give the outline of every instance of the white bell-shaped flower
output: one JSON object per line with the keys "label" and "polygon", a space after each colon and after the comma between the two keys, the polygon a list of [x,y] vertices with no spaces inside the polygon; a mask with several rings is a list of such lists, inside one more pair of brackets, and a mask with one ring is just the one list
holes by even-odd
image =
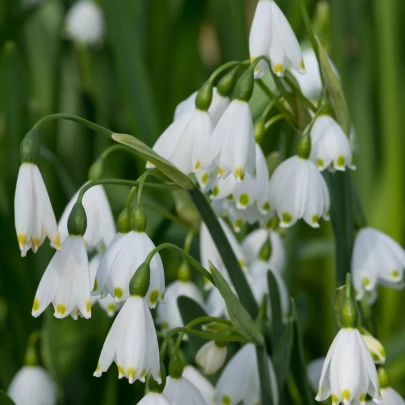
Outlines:
{"label": "white bell-shaped flower", "polygon": [[163,393],[153,392],[148,392],[142,399],[142,400],[138,402],[138,405],[174,405]]}
{"label": "white bell-shaped flower", "polygon": [[[183,114],[170,125],[163,133],[156,142],[153,148],[155,152],[169,161],[179,169],[186,174],[199,170],[206,165],[205,154],[213,128],[212,120],[209,112],[195,108],[189,113]],[[145,167],[149,168],[155,167],[149,161]]]}
{"label": "white bell-shaped flower", "polygon": [[[85,192],[82,202],[87,216],[87,226],[84,238],[88,250],[91,250],[99,248],[104,249],[109,245],[116,232],[115,224],[108,198],[102,185],[96,185]],[[58,224],[58,228],[62,243],[68,234],[67,224],[69,215],[77,199],[80,189],[72,198],[65,209]]]}
{"label": "white bell-shaped flower", "polygon": [[190,381],[199,391],[203,396],[205,400],[207,405],[214,405],[214,387],[211,382],[194,367],[190,365],[185,365],[183,372],[183,377]]}
{"label": "white bell-shaped flower", "polygon": [[389,387],[388,388],[382,389],[381,390],[382,400],[378,403],[381,405],[405,405],[405,401],[404,400],[393,388]]}
{"label": "white bell-shaped flower", "polygon": [[302,158],[298,156],[293,156],[282,163],[277,167],[272,176],[270,182],[270,205],[276,211],[280,221],[280,226],[286,228],[292,226],[298,220],[303,218],[306,223],[314,228],[319,227],[319,219],[323,217],[325,220],[329,219],[328,215],[330,206],[330,199],[328,189],[324,179],[316,167],[310,160]]}
{"label": "white bell-shaped flower", "polygon": [[177,327],[185,326],[183,322],[177,301],[180,296],[185,296],[193,300],[203,308],[204,308],[204,299],[198,287],[192,281],[186,281],[176,280],[167,286],[165,293],[165,298],[164,302],[160,302],[157,308],[157,323],[161,325],[164,331],[169,331]]}
{"label": "white bell-shaped flower", "polygon": [[260,228],[249,233],[242,242],[242,246],[248,265],[252,264],[258,257],[261,249],[267,240],[269,240],[271,245],[271,253],[267,264],[281,273],[284,271],[286,259],[286,256],[284,243],[279,233],[272,230],[260,229]]}
{"label": "white bell-shaped flower", "polygon": [[57,401],[57,394],[56,385],[51,376],[45,369],[39,366],[23,366],[13,378],[9,386],[7,393],[9,397],[13,400],[16,405],[55,405]]}
{"label": "white bell-shaped flower", "polygon": [[253,128],[252,118],[249,106],[247,102],[239,99],[234,99],[230,104],[221,117],[215,127],[209,140],[208,148],[205,161],[201,167],[206,171],[211,169],[213,163],[218,177],[226,177],[230,174],[233,174],[238,182],[243,182],[246,173],[254,177],[256,168],[255,143]]}
{"label": "white bell-shaped flower", "polygon": [[165,388],[163,392],[165,396],[171,400],[173,404],[178,405],[207,405],[205,400],[203,396],[194,384],[191,383],[188,379],[183,376],[179,378],[174,378],[168,375]]}
{"label": "white bell-shaped flower", "polygon": [[230,201],[227,206],[227,214],[232,225],[234,232],[238,233],[242,230],[243,226],[247,223],[251,225],[261,221],[265,216],[267,219],[267,215],[262,215],[259,211],[256,206],[249,206],[244,209],[238,209],[234,201]]}
{"label": "white bell-shaped flower", "polygon": [[[288,21],[274,0],[259,0],[254,17],[250,33],[249,42],[250,55],[251,61],[255,60],[259,56],[266,55],[270,57],[273,72],[279,76],[283,76],[285,69],[293,68],[301,73],[305,73],[305,67],[298,41]],[[268,67],[261,60],[256,67],[255,77],[258,78],[262,77]]]}
{"label": "white bell-shaped flower", "polygon": [[210,341],[201,347],[197,353],[196,358],[196,362],[203,370],[206,375],[211,375],[217,372],[223,365],[226,359],[227,353],[227,346],[214,341]]}
{"label": "white bell-shaped flower", "polygon": [[[246,344],[236,353],[228,363],[222,372],[216,386],[216,401],[217,405],[236,405],[240,403],[247,404],[260,404],[260,380],[258,372],[258,365],[254,344]],[[274,404],[278,404],[278,400],[279,396],[277,382],[274,370],[270,358],[268,358],[269,371],[270,375],[270,379],[267,383],[270,385]]]}
{"label": "white bell-shaped flower", "polygon": [[56,249],[60,250],[60,240],[55,217],[47,190],[40,172],[37,165],[32,163],[22,163],[20,167],[17,180],[14,205],[15,215],[15,224],[18,242],[21,252],[21,256],[26,256],[27,251],[31,248],[35,253],[43,242],[47,236]]}
{"label": "white bell-shaped flower", "polygon": [[160,373],[159,350],[156,332],[152,317],[147,303],[144,298],[138,295],[131,295],[126,301],[122,308],[117,315],[104,343],[96,370],[93,375],[97,377],[101,376],[103,372],[107,371],[113,361],[117,364],[119,374],[119,378],[126,376],[131,384],[137,380],[144,382],[146,375],[150,373],[155,380],[161,382]]}
{"label": "white bell-shaped flower", "polygon": [[323,367],[325,361],[325,357],[321,357],[310,362],[307,366],[307,375],[310,385],[314,392],[318,391],[319,384],[322,373]]}
{"label": "white bell-shaped flower", "polygon": [[355,404],[364,404],[367,394],[376,399],[380,398],[379,394],[380,390],[376,369],[372,357],[362,336],[356,328],[343,328],[339,331],[332,344],[325,360],[319,384],[318,394],[316,398],[317,401],[323,401],[331,396],[333,405],[338,404],[342,402],[346,405]]}
{"label": "white bell-shaped flower", "polygon": [[68,235],[63,242],[61,251],[56,252],[44,273],[41,280],[36,293],[32,309],[32,316],[38,317],[52,301],[55,310],[54,315],[57,319],[67,317],[70,313],[74,319],[79,315],[87,319],[91,317],[90,284],[90,277],[87,252],[83,236]]}
{"label": "white bell-shaped flower", "polygon": [[322,171],[332,166],[336,170],[343,171],[347,168],[352,169],[356,169],[352,164],[352,153],[349,139],[337,122],[331,117],[327,115],[320,115],[315,121],[311,129],[310,135],[311,137],[311,151],[310,158],[315,165]]}
{"label": "white bell-shaped flower", "polygon": [[367,227],[360,230],[357,234],[354,245],[351,264],[353,276],[353,282],[357,295],[357,299],[361,300],[365,294],[371,304],[376,297],[372,292],[376,292],[376,287],[379,283],[392,288],[399,289],[404,288],[403,274],[405,266],[405,251],[395,240],[383,233],[370,227]]}
{"label": "white bell-shaped flower", "polygon": [[[213,88],[212,99],[211,104],[208,110],[212,120],[214,127],[228,106],[230,102],[229,97],[221,95],[218,91],[216,87]],[[195,103],[197,92],[195,92],[186,99],[177,105],[174,116],[174,120],[176,120],[182,116],[193,112],[195,108]]]}
{"label": "white bell-shaped flower", "polygon": [[[152,241],[145,232],[130,231],[126,234],[122,234],[118,233],[107,249],[97,272],[96,279],[97,289],[92,294],[96,294],[106,289],[111,295],[117,303],[125,301],[129,295],[128,285],[131,278],[149,254],[155,247]],[[150,283],[148,291],[145,298],[151,308],[155,307],[159,299],[163,299],[165,285],[164,270],[162,260],[157,252],[153,257],[150,263]]]}
{"label": "white bell-shaped flower", "polygon": [[95,1],[87,0],[81,0],[73,4],[66,16],[65,27],[67,36],[71,39],[82,45],[96,45],[100,43],[103,37],[105,29],[104,24],[104,19],[101,8]]}

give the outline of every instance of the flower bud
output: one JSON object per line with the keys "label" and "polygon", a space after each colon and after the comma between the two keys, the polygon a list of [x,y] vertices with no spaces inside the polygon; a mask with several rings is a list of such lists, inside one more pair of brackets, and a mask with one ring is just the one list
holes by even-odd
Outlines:
{"label": "flower bud", "polygon": [[302,137],[298,145],[298,156],[303,159],[308,159],[310,155],[311,151],[311,140],[309,131],[307,131]]}
{"label": "flower bud", "polygon": [[88,178],[90,181],[93,180],[97,180],[101,178],[103,174],[104,164],[104,160],[101,158],[99,158],[92,164],[88,172]]}
{"label": "flower bud", "polygon": [[125,234],[131,231],[130,222],[130,215],[129,210],[125,208],[119,215],[118,218],[117,222],[117,226],[119,233]]}
{"label": "flower bud", "polygon": [[203,370],[206,375],[211,375],[217,372],[223,365],[226,359],[227,353],[227,345],[222,342],[210,341],[202,346],[197,353],[196,358],[196,362]]}
{"label": "flower bud", "polygon": [[130,216],[130,225],[133,231],[140,233],[144,232],[146,228],[146,217],[143,208],[139,205],[132,209]]}
{"label": "flower bud", "polygon": [[84,235],[87,227],[87,218],[85,210],[81,201],[77,201],[74,205],[70,213],[68,218],[67,225],[69,235],[73,235],[82,236]]}
{"label": "flower bud", "polygon": [[261,118],[254,123],[254,135],[256,143],[260,143],[261,139],[262,139],[265,132],[265,120]]}
{"label": "flower bud", "polygon": [[187,282],[190,280],[191,274],[189,266],[186,262],[183,262],[180,266],[178,270],[177,276],[178,280],[182,281],[183,282]]}
{"label": "flower bud", "polygon": [[211,104],[213,93],[213,85],[211,82],[207,81],[201,87],[197,93],[196,97],[195,104],[196,109],[203,111],[208,111],[209,108]]}
{"label": "flower bud", "polygon": [[341,323],[343,328],[356,328],[358,320],[358,313],[355,301],[350,297],[346,297],[343,302],[342,308],[341,311]]}
{"label": "flower bud", "polygon": [[40,148],[39,135],[37,129],[33,128],[27,133],[21,143],[20,148],[20,158],[22,163],[30,163],[37,164],[39,158],[40,152]]}
{"label": "flower bud", "polygon": [[175,356],[171,358],[169,365],[169,374],[172,379],[180,379],[182,376],[184,367],[178,355],[175,355]]}
{"label": "flower bud", "polygon": [[235,88],[234,94],[234,98],[240,100],[247,102],[249,101],[252,95],[254,87],[254,68],[249,67],[241,76],[237,82]]}
{"label": "flower bud", "polygon": [[272,253],[272,249],[271,242],[269,237],[267,237],[266,240],[262,246],[260,251],[259,254],[259,259],[267,262],[270,258]]}
{"label": "flower bud", "polygon": [[235,86],[235,84],[241,72],[241,67],[237,66],[224,75],[219,81],[217,85],[217,90],[220,95],[224,97],[229,96],[230,96]]}
{"label": "flower bud", "polygon": [[145,297],[148,291],[150,283],[150,267],[149,263],[143,262],[138,268],[135,273],[132,277],[129,284],[129,292],[131,296],[136,296]]}
{"label": "flower bud", "polygon": [[375,364],[384,364],[386,359],[386,355],[385,350],[381,342],[368,333],[365,329],[361,328],[359,328],[363,338],[372,357]]}

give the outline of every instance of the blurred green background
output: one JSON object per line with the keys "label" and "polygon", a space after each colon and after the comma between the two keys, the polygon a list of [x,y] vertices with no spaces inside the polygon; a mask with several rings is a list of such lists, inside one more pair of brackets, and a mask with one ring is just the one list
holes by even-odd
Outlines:
{"label": "blurred green background", "polygon": [[[34,294],[41,276],[53,253],[45,243],[36,255],[29,253],[27,258],[21,259],[15,235],[13,213],[13,199],[19,164],[19,143],[27,131],[43,116],[58,112],[77,114],[119,132],[131,133],[151,146],[171,120],[176,104],[196,90],[214,69],[224,61],[248,59],[248,34],[256,0],[101,0],[106,26],[106,35],[100,47],[83,48],[66,39],[64,32],[64,18],[73,1],[51,0],[40,2],[16,0],[0,0],[0,385],[0,389],[6,389],[12,377],[22,365],[27,339],[32,331],[43,328],[42,359],[58,381],[62,404],[133,404],[142,387],[117,380],[115,367],[102,380],[91,377],[110,321],[99,309],[94,309],[92,321],[55,321],[50,311],[38,319],[31,318],[31,307]],[[405,167],[403,156],[405,145],[402,120],[405,92],[405,24],[405,3],[401,0],[347,0],[315,1],[306,1],[317,33],[338,68],[356,133],[355,178],[369,224],[387,233],[404,245]],[[328,225],[319,233],[299,224],[287,236],[289,256],[287,278],[291,293],[297,298],[304,331],[307,360],[325,355],[336,331],[332,302],[334,287],[334,245]],[[90,164],[110,142],[72,122],[56,122],[42,127],[41,140],[46,149],[40,165],[57,218],[72,195],[86,180]],[[379,337],[387,349],[387,366],[394,387],[405,396],[405,319],[403,312],[405,297],[403,292],[381,290],[379,299],[373,309]],[[144,164],[120,152],[107,159],[105,177],[136,178]],[[185,232],[153,213],[148,227],[155,244],[167,239],[182,245]],[[278,4],[287,16],[300,40],[305,41],[306,35],[298,0],[279,0]],[[121,209],[128,189],[110,186],[107,190],[115,215]],[[147,192],[148,199],[170,210],[173,206],[171,194],[155,195]],[[177,267],[176,258],[171,258],[169,267]]]}

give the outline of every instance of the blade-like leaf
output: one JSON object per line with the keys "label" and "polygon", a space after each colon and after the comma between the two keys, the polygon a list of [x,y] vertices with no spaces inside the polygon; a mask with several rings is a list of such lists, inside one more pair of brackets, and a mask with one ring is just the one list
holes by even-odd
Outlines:
{"label": "blade-like leaf", "polygon": [[269,369],[268,357],[264,346],[256,346],[256,353],[259,373],[260,379],[261,403],[268,405],[273,405],[273,395],[272,391],[273,387],[272,387]]}
{"label": "blade-like leaf", "polygon": [[278,287],[277,282],[271,270],[267,271],[267,279],[269,291],[271,306],[271,315],[272,313],[271,321],[272,319],[271,326],[272,346],[273,348],[277,347],[278,343],[283,332],[282,313],[281,306],[280,293]]}
{"label": "blade-like leaf", "polygon": [[210,270],[216,286],[220,292],[225,301],[228,312],[233,324],[237,331],[249,341],[259,345],[264,345],[264,339],[257,326],[232,290],[227,282],[218,270],[210,262]]}

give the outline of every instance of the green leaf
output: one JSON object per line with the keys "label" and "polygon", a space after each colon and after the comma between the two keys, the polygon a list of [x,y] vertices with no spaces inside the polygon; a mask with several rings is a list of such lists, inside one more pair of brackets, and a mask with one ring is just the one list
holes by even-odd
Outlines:
{"label": "green leaf", "polygon": [[259,373],[260,379],[261,401],[262,404],[270,405],[274,405],[272,387],[270,382],[271,380],[270,376],[268,360],[268,356],[264,346],[256,346],[256,353]]}
{"label": "green leaf", "polygon": [[278,287],[277,282],[274,275],[270,269],[267,273],[267,278],[269,293],[271,304],[271,315],[272,313],[271,321],[271,325],[272,345],[274,349],[278,344],[284,328],[282,321],[282,315],[280,293]]}
{"label": "green leaf", "polygon": [[1,390],[0,391],[0,405],[16,405],[13,400],[9,397],[5,391]]}
{"label": "green leaf", "polygon": [[113,134],[112,137],[116,142],[123,144],[135,150],[144,158],[148,161],[152,163],[171,180],[182,188],[186,190],[195,188],[195,186],[191,179],[189,178],[168,161],[160,156],[152,149],[142,142],[136,138],[130,135],[126,134]]}
{"label": "green leaf", "polygon": [[336,120],[348,136],[350,134],[351,126],[348,109],[341,85],[329,62],[326,52],[318,39],[318,47],[320,70],[324,85],[328,92],[328,99],[333,109]]}
{"label": "green leaf", "polygon": [[[186,325],[192,321],[197,318],[206,316],[207,315],[203,308],[196,302],[188,297],[184,296],[180,296],[177,300],[178,306],[184,325]],[[198,351],[202,345],[206,343],[206,340],[201,338],[189,335],[189,340],[192,357],[194,359]],[[197,327],[195,328],[201,330],[201,328]]]}
{"label": "green leaf", "polygon": [[296,385],[302,399],[302,403],[306,405],[315,405],[314,395],[308,381],[306,365],[304,358],[302,338],[299,323],[297,312],[294,300],[292,298],[291,303],[293,322],[293,341],[291,361],[291,371]]}
{"label": "green leaf", "polygon": [[214,280],[215,284],[225,301],[228,312],[233,324],[237,331],[249,341],[259,345],[264,345],[264,339],[257,326],[232,290],[227,282],[221,274],[211,262],[210,265],[210,270]]}

